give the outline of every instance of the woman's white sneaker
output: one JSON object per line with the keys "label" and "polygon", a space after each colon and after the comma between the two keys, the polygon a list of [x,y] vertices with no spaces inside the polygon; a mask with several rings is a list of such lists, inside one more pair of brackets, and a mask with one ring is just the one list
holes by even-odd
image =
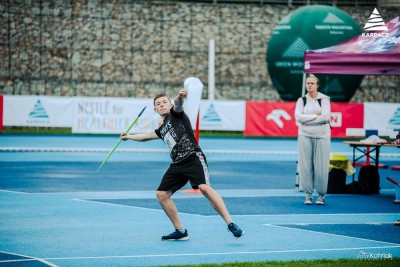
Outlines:
{"label": "woman's white sneaker", "polygon": [[312,195],[306,195],[306,198],[304,202],[305,205],[312,205]]}
{"label": "woman's white sneaker", "polygon": [[317,200],[316,203],[318,205],[325,205],[325,200],[324,196],[320,195]]}

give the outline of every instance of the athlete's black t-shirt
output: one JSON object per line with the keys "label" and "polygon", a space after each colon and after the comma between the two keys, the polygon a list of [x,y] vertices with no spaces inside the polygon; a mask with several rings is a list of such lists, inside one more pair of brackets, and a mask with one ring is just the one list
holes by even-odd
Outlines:
{"label": "athlete's black t-shirt", "polygon": [[154,130],[158,137],[162,139],[167,146],[169,150],[171,159],[173,163],[178,163],[184,160],[197,152],[202,152],[199,146],[196,141],[190,121],[186,113],[182,112],[175,112],[171,107],[170,113],[164,120],[162,125],[158,129]]}

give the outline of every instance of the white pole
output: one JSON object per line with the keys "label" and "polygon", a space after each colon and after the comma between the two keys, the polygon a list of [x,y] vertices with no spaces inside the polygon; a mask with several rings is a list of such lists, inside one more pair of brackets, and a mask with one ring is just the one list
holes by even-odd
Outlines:
{"label": "white pole", "polygon": [[306,77],[306,73],[303,72],[302,88],[302,90],[301,97],[305,96],[305,92],[306,90],[305,85]]}
{"label": "white pole", "polygon": [[213,101],[215,98],[215,41],[214,39],[210,39],[209,42],[209,48],[208,67],[208,100]]}

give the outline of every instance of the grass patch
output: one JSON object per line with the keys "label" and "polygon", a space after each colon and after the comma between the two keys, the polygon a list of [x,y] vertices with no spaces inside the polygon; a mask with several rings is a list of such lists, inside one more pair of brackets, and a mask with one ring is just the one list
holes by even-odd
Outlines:
{"label": "grass patch", "polygon": [[395,258],[393,259],[349,259],[327,260],[316,260],[310,261],[306,260],[296,261],[284,261],[256,262],[228,263],[226,264],[210,264],[188,265],[170,265],[167,267],[350,267],[393,267],[400,266],[400,258]]}
{"label": "grass patch", "polygon": [[[44,127],[10,127],[6,126],[0,133],[5,134],[56,134],[54,135],[61,134],[72,134],[72,129],[70,128],[66,128]],[[199,136],[210,137],[242,137],[244,136],[243,132],[235,131],[236,132],[230,131],[201,131]]]}
{"label": "grass patch", "polygon": [[244,137],[244,133],[243,132],[235,131],[200,131],[200,137]]}
{"label": "grass patch", "polygon": [[3,129],[0,133],[5,134],[72,134],[71,128],[65,128],[45,127],[4,127]]}

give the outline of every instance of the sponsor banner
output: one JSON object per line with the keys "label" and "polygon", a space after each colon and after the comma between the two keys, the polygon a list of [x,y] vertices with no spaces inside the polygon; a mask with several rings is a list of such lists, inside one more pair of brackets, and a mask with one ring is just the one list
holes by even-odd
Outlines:
{"label": "sponsor banner", "polygon": [[[145,132],[159,128],[160,119],[159,115],[154,112],[153,105],[153,99],[106,98],[82,97],[62,97],[40,96],[4,96],[4,117],[4,126],[56,127],[71,127],[73,133],[120,133],[125,131],[143,108],[143,106],[148,106],[131,131],[132,132]],[[245,126],[245,101],[208,101],[202,100],[200,103],[200,130],[244,131]],[[192,121],[193,128],[195,128],[195,121]]]}
{"label": "sponsor banner", "polygon": [[[272,136],[293,137],[298,135],[298,128],[295,121],[294,112],[296,102],[252,102],[250,101],[246,103],[246,120],[245,135],[250,136]],[[364,108],[362,104],[331,103],[331,116],[330,120],[332,128],[332,137],[346,137],[346,128],[353,128],[362,127],[364,124]]]}
{"label": "sponsor banner", "polygon": [[[112,98],[75,98],[76,105],[75,110],[75,117],[72,130],[75,133],[120,133],[126,131],[132,122],[143,107],[148,106],[145,111],[130,132],[145,132],[153,130],[159,127],[160,120],[160,116],[153,111],[153,99],[134,99]],[[215,130],[238,131],[243,131],[245,122],[244,116],[245,112],[245,101],[201,101],[200,103],[200,130]],[[195,129],[195,121],[191,121],[193,129]]]}
{"label": "sponsor banner", "polygon": [[153,105],[153,99],[136,99],[114,98],[75,98],[74,119],[72,126],[72,133],[95,133],[114,134],[125,132],[140,112],[145,106],[147,107],[139,119],[130,131],[132,133],[138,133],[147,132],[155,129],[159,127],[160,119],[159,115],[154,112]]}
{"label": "sponsor banner", "polygon": [[297,136],[297,128],[294,116],[295,102],[268,102],[264,101],[260,102],[256,102],[248,101],[246,104],[246,120],[245,135],[250,136]]}
{"label": "sponsor banner", "polygon": [[18,126],[41,127],[71,127],[73,118],[72,114],[73,112],[73,99],[65,97],[39,96],[8,96],[4,96],[4,113],[3,122],[4,126]]}
{"label": "sponsor banner", "polygon": [[[72,127],[73,133],[121,133],[127,129],[143,107],[148,106],[132,130],[132,132],[146,132],[158,128],[161,118],[153,111],[153,99],[100,98],[36,96],[0,96],[0,112],[3,111],[3,116],[0,116],[0,126],[57,127]],[[200,104],[200,130],[244,131],[245,135],[250,136],[297,136],[297,128],[294,117],[295,102],[208,101],[203,99]],[[400,128],[400,103],[369,103],[361,104],[331,103],[332,110],[331,115],[332,137],[346,137],[346,128],[353,128],[390,131]],[[196,122],[192,122],[193,127]]]}
{"label": "sponsor banner", "polygon": [[210,130],[233,131],[244,131],[245,127],[245,109],[246,101],[212,101],[202,100],[200,104],[200,130]]}
{"label": "sponsor banner", "polygon": [[331,103],[331,115],[330,119],[331,129],[331,137],[338,137],[342,138],[347,136],[346,131],[347,128],[362,128],[364,124],[364,104],[359,104],[337,103]]}
{"label": "sponsor banner", "polygon": [[400,103],[365,103],[365,118],[364,116],[365,124],[363,128],[369,130],[378,130],[397,131],[400,127]]}
{"label": "sponsor banner", "polygon": [[[134,99],[112,98],[76,98],[75,118],[72,130],[75,133],[120,133],[126,130],[143,107],[148,106],[145,111],[130,132],[146,132],[159,128],[160,116],[153,111],[153,99]],[[200,101],[200,130],[215,130],[238,131],[243,131],[245,122],[244,116],[245,110],[245,101]],[[191,121],[193,129],[195,129],[195,121]]]}

